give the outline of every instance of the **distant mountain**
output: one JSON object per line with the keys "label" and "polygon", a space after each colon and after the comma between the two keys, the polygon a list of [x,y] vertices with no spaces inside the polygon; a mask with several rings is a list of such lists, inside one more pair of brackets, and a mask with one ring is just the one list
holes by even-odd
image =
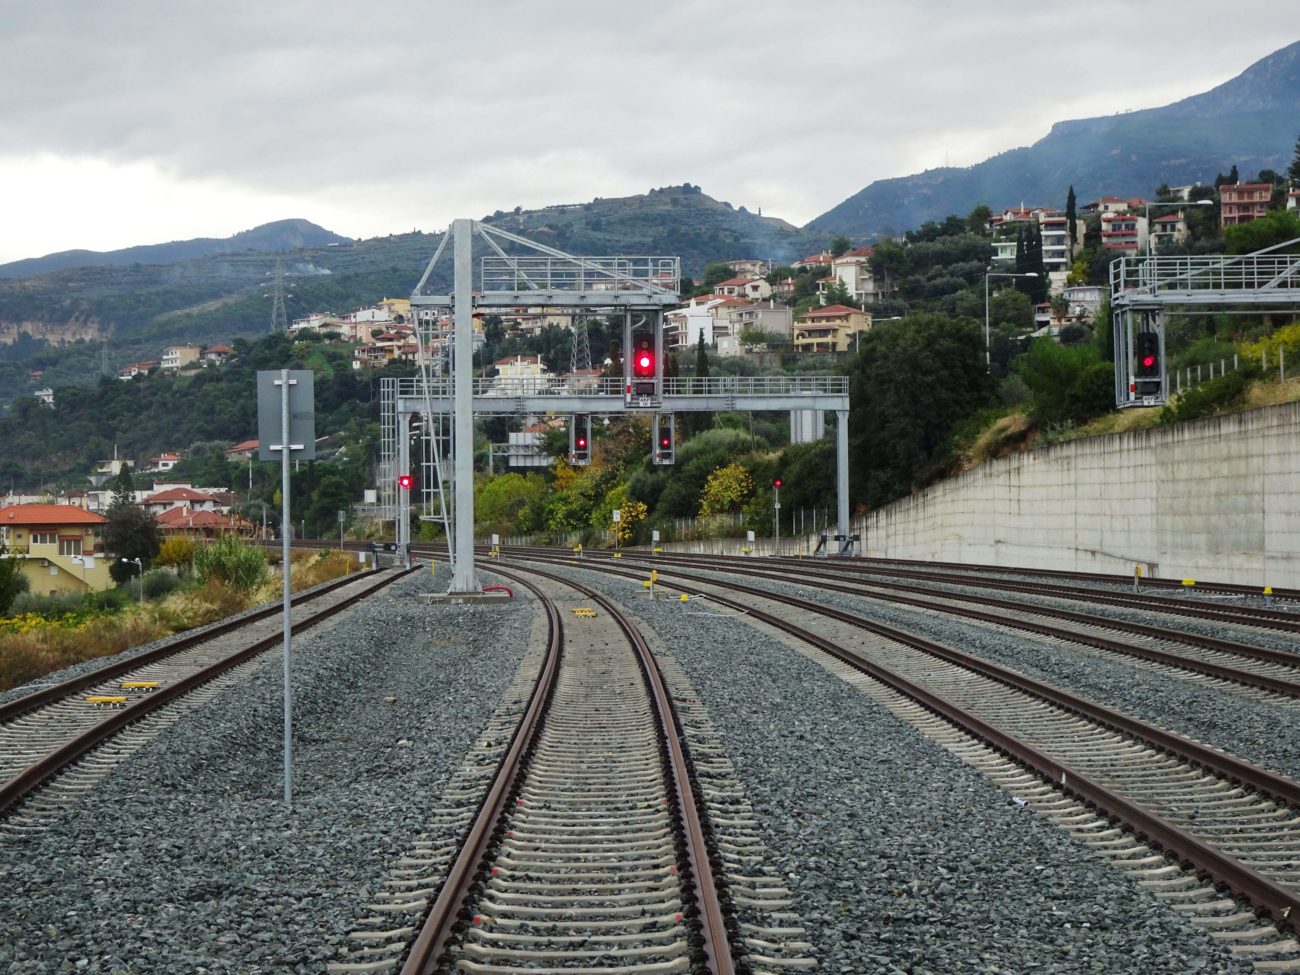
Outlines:
{"label": "distant mountain", "polygon": [[352,242],[348,238],[342,237],[308,221],[300,219],[289,219],[262,225],[226,238],[203,238],[140,246],[105,252],[74,250],[0,264],[0,278],[16,278],[81,267],[118,266],[137,264],[169,264],[211,256],[255,252],[277,252]]}
{"label": "distant mountain", "polygon": [[[32,389],[39,371],[39,385],[86,385],[94,382],[102,369],[159,356],[163,345],[184,341],[203,343],[266,333],[271,315],[270,284],[278,260],[288,274],[286,308],[290,319],[321,310],[344,312],[387,296],[408,296],[435,251],[441,235],[414,233],[351,242],[301,221],[287,221],[218,242],[224,249],[198,256],[146,247],[112,252],[113,262],[62,267],[24,276],[0,276],[0,405]],[[576,255],[680,255],[684,275],[698,279],[706,263],[745,257],[790,260],[826,246],[829,236],[808,234],[786,222],[754,214],[707,196],[695,185],[660,188],[641,195],[531,210],[498,211],[482,221]],[[324,236],[297,248],[254,249],[254,234],[287,225],[289,233],[313,230]],[[451,260],[445,258],[434,272],[433,287],[450,287]]]}
{"label": "distant mountain", "polygon": [[859,241],[901,232],[953,213],[964,215],[980,202],[997,209],[1022,203],[1063,207],[1071,183],[1081,203],[1104,195],[1151,196],[1157,186],[1208,183],[1237,165],[1243,180],[1267,167],[1282,172],[1289,164],[1300,123],[1300,42],[1296,42],[1255,63],[1240,75],[1215,88],[1164,107],[1111,116],[1055,123],[1048,135],[1031,146],[1010,150],[969,168],[941,168],[909,176],[877,181],[807,224],[807,231],[847,235]]}

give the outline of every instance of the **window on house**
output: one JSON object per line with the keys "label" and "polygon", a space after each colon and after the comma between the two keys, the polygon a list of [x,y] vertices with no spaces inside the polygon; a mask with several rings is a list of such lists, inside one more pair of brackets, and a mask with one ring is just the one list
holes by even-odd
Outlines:
{"label": "window on house", "polygon": [[59,548],[59,554],[62,556],[80,556],[82,552],[82,538],[60,538],[58,542]]}
{"label": "window on house", "polygon": [[57,541],[57,536],[55,532],[49,532],[33,531],[31,534],[31,542],[34,544],[55,544]]}

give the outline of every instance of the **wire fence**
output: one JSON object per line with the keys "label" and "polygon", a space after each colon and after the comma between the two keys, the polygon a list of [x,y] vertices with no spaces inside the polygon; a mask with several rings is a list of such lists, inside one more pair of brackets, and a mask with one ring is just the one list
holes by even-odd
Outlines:
{"label": "wire fence", "polygon": [[[1244,357],[1240,354],[1234,354],[1231,359],[1224,357],[1217,362],[1200,363],[1175,370],[1171,377],[1172,392],[1177,393],[1190,389],[1204,382],[1223,377],[1229,371],[1237,371],[1245,364],[1253,364],[1256,360],[1252,357]],[[1258,361],[1267,379],[1271,377],[1272,370],[1276,369],[1278,382],[1286,382],[1287,375],[1286,348],[1279,348],[1271,357],[1267,349],[1263,350]]]}

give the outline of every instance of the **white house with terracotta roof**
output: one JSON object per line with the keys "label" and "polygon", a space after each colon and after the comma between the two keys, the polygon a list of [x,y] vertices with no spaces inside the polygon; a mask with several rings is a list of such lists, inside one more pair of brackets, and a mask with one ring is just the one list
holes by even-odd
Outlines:
{"label": "white house with terracotta roof", "polygon": [[797,351],[813,353],[839,352],[852,351],[856,340],[855,336],[870,330],[872,319],[870,314],[845,305],[833,305],[806,312],[794,321],[793,343]]}
{"label": "white house with terracotta roof", "polygon": [[818,254],[806,256],[792,263],[792,267],[796,269],[811,268],[830,268],[832,261],[832,256],[829,251],[823,251]]}
{"label": "white house with terracotta roof", "polygon": [[128,381],[140,375],[147,375],[151,370],[160,366],[160,361],[155,360],[132,363],[118,370],[117,379],[124,381]]}
{"label": "white house with terracotta roof", "polygon": [[764,278],[734,277],[723,281],[714,286],[713,292],[716,297],[733,297],[751,300],[764,300],[772,296],[772,287]]}
{"label": "white house with terracotta roof", "polygon": [[189,508],[195,511],[216,511],[218,507],[216,500],[209,494],[186,487],[172,487],[143,497],[137,504],[156,517],[170,510],[177,508]]}
{"label": "white house with terracotta roof", "polygon": [[214,537],[225,534],[232,534],[238,532],[238,522],[233,516],[212,510],[196,510],[187,504],[164,511],[156,517],[160,529],[164,534],[191,537]]}
{"label": "white house with terracotta roof", "polygon": [[148,459],[148,464],[147,471],[157,473],[164,473],[169,471],[179,463],[182,459],[180,453],[168,452],[164,452]]}
{"label": "white house with terracotta roof", "polygon": [[208,347],[203,351],[202,360],[205,365],[218,365],[223,364],[231,358],[234,354],[234,350],[230,346],[219,343]]}
{"label": "white house with terracotta roof", "polygon": [[22,574],[27,578],[31,592],[45,596],[68,591],[104,591],[112,586],[107,559],[102,547],[102,534],[107,518],[70,504],[18,504],[0,508],[0,543],[6,550],[4,557],[22,559]]}

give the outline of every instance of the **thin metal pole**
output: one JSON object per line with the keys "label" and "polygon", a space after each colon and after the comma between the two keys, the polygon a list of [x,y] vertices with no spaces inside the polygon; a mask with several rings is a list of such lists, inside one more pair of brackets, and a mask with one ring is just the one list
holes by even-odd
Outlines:
{"label": "thin metal pole", "polygon": [[282,499],[282,579],[283,586],[282,605],[283,651],[283,733],[284,803],[292,810],[292,698],[291,675],[291,601],[290,534],[292,530],[290,511],[290,425],[289,370],[281,369],[281,459]]}
{"label": "thin metal pole", "polygon": [[457,593],[478,592],[480,587],[475,572],[474,558],[473,409],[473,289],[472,239],[475,228],[473,220],[457,219],[453,221],[454,246],[454,322],[453,326],[454,366],[454,438],[455,560],[450,591]]}

